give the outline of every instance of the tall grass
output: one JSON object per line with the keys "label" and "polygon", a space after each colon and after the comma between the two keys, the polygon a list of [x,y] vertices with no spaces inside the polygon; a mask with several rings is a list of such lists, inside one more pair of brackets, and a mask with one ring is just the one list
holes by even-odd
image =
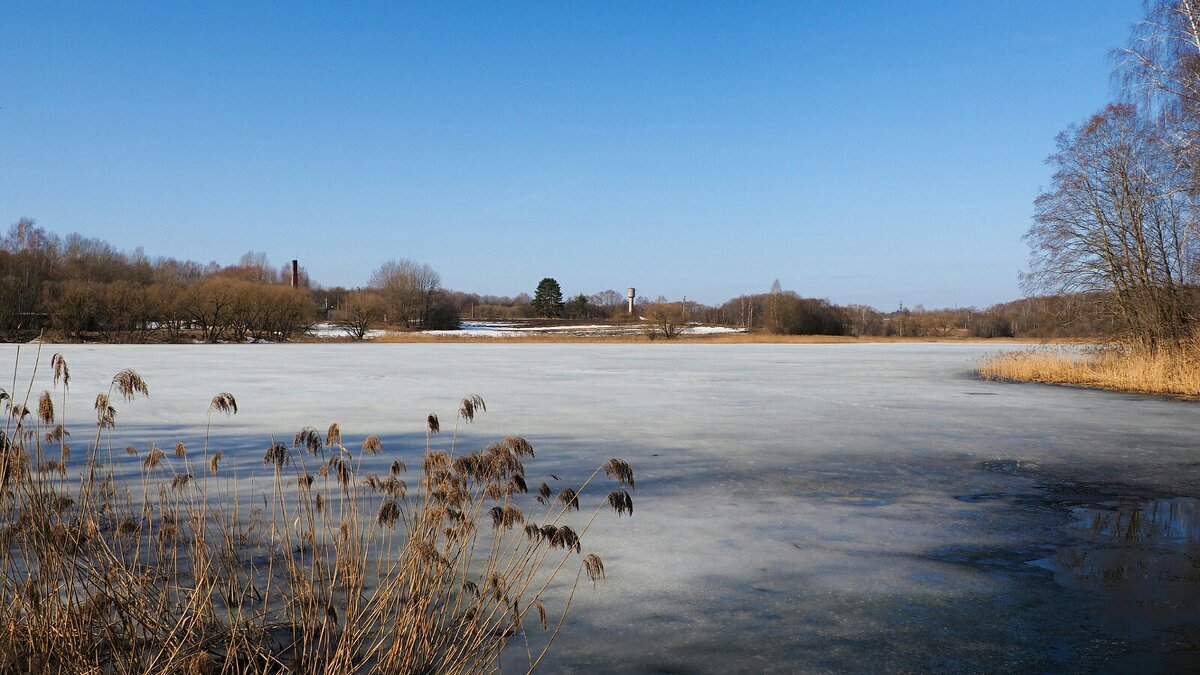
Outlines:
{"label": "tall grass", "polygon": [[[508,437],[474,452],[457,451],[457,429],[487,409],[483,399],[469,395],[460,404],[453,434],[439,450],[441,424],[434,414],[426,419],[427,442],[415,486],[408,485],[405,458],[389,452],[375,435],[352,445],[336,423],[322,432],[306,426],[287,443],[270,441],[260,464],[240,465],[209,445],[213,419],[238,413],[235,396],[224,391],[213,397],[201,447],[112,450],[118,404],[149,396],[149,386],[134,371],[121,371],[95,402],[96,422],[78,452],[61,418],[71,377],[65,359],[55,354],[47,388],[31,409],[34,375],[19,400],[0,390],[6,413],[0,460],[0,672],[62,673],[468,673],[496,670],[500,653],[517,640],[527,669],[534,670],[557,636],[581,580],[599,581],[605,574],[601,557],[584,549],[584,540],[603,510],[632,515],[633,472],[625,461],[611,458],[580,483],[559,487],[554,477],[531,487],[525,470],[535,451],[522,437]],[[605,481],[613,488],[586,513],[580,507]],[[564,598],[555,609],[542,601],[553,588]]]}
{"label": "tall grass", "polygon": [[1200,346],[1190,344],[1179,348],[1150,351],[1118,345],[1080,349],[1058,348],[1038,348],[1004,353],[990,356],[979,369],[980,375],[988,379],[1064,384],[1131,392],[1194,398],[1200,397]]}

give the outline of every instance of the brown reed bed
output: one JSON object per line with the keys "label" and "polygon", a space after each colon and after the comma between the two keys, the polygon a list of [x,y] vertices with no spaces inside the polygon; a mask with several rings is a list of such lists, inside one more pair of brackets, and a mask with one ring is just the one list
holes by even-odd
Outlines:
{"label": "brown reed bed", "polygon": [[[412,480],[405,460],[374,435],[352,442],[339,425],[302,428],[288,443],[271,441],[260,462],[237,463],[210,444],[209,430],[190,447],[181,440],[170,449],[112,451],[119,406],[151,393],[139,374],[123,369],[96,399],[94,430],[74,437],[62,421],[71,377],[64,358],[53,356],[50,387],[34,400],[32,380],[18,402],[10,392],[0,391],[6,415],[0,453],[0,673],[471,673],[497,670],[500,654],[516,640],[528,670],[535,669],[558,635],[581,580],[603,580],[605,563],[583,543],[602,512],[632,515],[633,469],[613,457],[579,483],[532,479],[525,466],[536,459],[533,447],[522,437],[506,437],[471,453],[457,450],[457,429],[487,410],[480,396],[463,398],[450,437],[440,445],[441,424],[435,414],[426,418],[427,445]],[[239,411],[233,394],[216,393],[207,412],[209,425]],[[556,609],[546,600],[552,592],[567,598]],[[607,496],[587,499],[608,482]]]}
{"label": "brown reed bed", "polygon": [[1043,347],[992,355],[980,367],[978,373],[986,379],[1057,384],[1186,398],[1200,398],[1200,348],[1193,344],[1175,349],[1144,350],[1122,345],[1114,345],[1071,349]]}

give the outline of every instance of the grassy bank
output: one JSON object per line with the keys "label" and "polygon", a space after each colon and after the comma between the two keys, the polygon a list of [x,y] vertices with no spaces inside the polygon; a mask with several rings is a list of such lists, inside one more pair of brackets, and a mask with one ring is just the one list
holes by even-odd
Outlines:
{"label": "grassy bank", "polygon": [[1130,392],[1200,399],[1200,349],[1194,346],[1176,350],[1160,350],[1152,353],[1124,347],[1113,346],[1081,349],[1039,348],[993,355],[979,369],[979,374],[986,379],[1059,384]]}

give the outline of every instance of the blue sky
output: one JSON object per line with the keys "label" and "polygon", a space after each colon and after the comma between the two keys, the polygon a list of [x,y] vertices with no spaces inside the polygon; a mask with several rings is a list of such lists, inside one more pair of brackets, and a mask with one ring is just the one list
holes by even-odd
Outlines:
{"label": "blue sky", "polygon": [[29,216],[56,233],[78,232],[153,254],[232,264],[246,250],[263,250],[276,265],[296,257],[322,285],[360,286],[385,259],[407,257],[433,265],[450,289],[498,294],[532,293],[541,277],[554,276],[568,294],[636,286],[640,294],[718,303],[739,294],[767,291],[774,279],[804,295],[880,307],[985,305],[1017,298],[1033,199],[1050,174],[1044,163],[1058,131],[1100,109],[1113,95],[1108,52],[1124,42],[1143,9],[1140,1],[1036,0],[911,2],[284,3],[8,3],[0,15],[0,226]]}

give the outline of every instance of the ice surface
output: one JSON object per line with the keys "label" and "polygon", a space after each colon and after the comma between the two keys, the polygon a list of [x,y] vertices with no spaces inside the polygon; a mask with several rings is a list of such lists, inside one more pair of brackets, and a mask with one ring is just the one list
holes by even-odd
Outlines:
{"label": "ice surface", "polygon": [[[967,344],[711,345],[675,344],[389,344],[136,346],[44,346],[34,396],[49,385],[49,353],[63,351],[73,372],[67,424],[81,432],[92,424],[91,402],[120,368],[134,368],[150,383],[150,401],[118,402],[116,439],[139,446],[201,443],[208,400],[217,392],[233,392],[241,412],[214,421],[215,444],[251,473],[271,437],[288,439],[303,426],[340,423],[350,446],[369,433],[381,435],[387,452],[417,456],[424,442],[424,416],[437,411],[447,429],[463,394],[480,393],[488,411],[462,432],[469,446],[513,434],[525,435],[538,451],[530,470],[577,480],[609,456],[625,457],[637,472],[633,518],[605,517],[583,543],[605,559],[608,581],[581,588],[563,633],[545,665],[546,672],[777,672],[1194,670],[1199,662],[1200,610],[1194,593],[1163,597],[1153,579],[1169,573],[1176,583],[1200,583],[1195,538],[1173,539],[1169,568],[1155,569],[1154,557],[1124,550],[1143,541],[1162,546],[1161,537],[1122,542],[1120,550],[1080,523],[1133,502],[1172,515],[1171,531],[1193,532],[1199,486],[1198,403],[1067,388],[979,381],[970,372],[982,356],[1011,345]],[[37,347],[22,346],[17,392],[21,392]],[[1089,561],[1086,584],[1070,565],[1082,556]],[[1108,558],[1117,558],[1123,572],[1106,574]],[[1138,598],[1177,604],[1159,611]]]}

